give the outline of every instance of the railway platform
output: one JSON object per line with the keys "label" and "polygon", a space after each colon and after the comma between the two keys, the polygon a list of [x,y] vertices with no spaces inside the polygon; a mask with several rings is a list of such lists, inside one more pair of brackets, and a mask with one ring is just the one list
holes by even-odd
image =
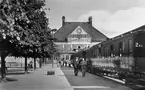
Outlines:
{"label": "railway platform", "polygon": [[[60,68],[55,64],[54,64],[52,69],[52,64],[48,64],[46,65],[41,68],[31,71],[30,70],[28,74],[19,74],[7,75],[8,81],[6,82],[1,82],[0,85],[0,90],[73,90],[67,80]],[[47,71],[53,71],[55,72],[54,75],[47,75]]]}

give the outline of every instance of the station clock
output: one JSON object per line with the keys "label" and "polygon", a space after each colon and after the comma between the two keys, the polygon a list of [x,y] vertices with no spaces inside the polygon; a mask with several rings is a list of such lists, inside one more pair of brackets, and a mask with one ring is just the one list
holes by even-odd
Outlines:
{"label": "station clock", "polygon": [[82,31],[82,29],[80,28],[79,29],[78,27],[77,32],[79,35]]}

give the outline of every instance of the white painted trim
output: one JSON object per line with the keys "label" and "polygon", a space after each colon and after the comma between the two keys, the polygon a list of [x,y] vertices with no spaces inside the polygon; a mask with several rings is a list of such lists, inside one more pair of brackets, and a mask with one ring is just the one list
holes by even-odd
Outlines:
{"label": "white painted trim", "polygon": [[75,29],[74,29],[72,33],[67,36],[71,35],[75,30],[76,32],[78,28],[81,28],[83,32],[84,30],[85,34],[87,34],[91,37],[81,26],[79,26]]}

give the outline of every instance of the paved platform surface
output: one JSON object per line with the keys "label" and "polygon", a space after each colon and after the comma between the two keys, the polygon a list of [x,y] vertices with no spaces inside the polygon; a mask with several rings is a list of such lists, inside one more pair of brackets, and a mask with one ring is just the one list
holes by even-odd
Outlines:
{"label": "paved platform surface", "polygon": [[73,68],[65,67],[63,67],[61,68],[69,82],[72,88],[73,86],[74,90],[132,90],[131,88],[127,87],[126,86],[116,82],[109,79],[103,78],[105,77],[101,77],[88,73],[87,72],[85,77],[82,77],[82,73],[80,72],[79,71],[78,76],[75,76],[74,73]]}
{"label": "paved platform surface", "polygon": [[[33,71],[29,71],[31,72],[27,74],[21,74],[11,75],[7,75],[7,78],[10,80],[6,82],[1,82],[0,85],[0,90],[73,90],[73,89],[70,85],[64,74],[61,70],[60,68],[55,65],[54,64],[53,69],[51,64],[47,64],[49,65],[46,65],[41,68],[37,69]],[[55,71],[55,75],[47,75],[47,71],[49,70],[51,70]]]}

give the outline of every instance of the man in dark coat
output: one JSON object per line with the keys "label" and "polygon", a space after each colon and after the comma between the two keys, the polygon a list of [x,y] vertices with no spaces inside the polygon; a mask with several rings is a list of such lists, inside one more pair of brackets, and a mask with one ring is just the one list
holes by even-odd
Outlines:
{"label": "man in dark coat", "polygon": [[74,73],[76,77],[78,75],[78,71],[79,67],[78,69],[79,65],[78,59],[76,59],[72,61],[74,62],[72,64],[74,68]]}

